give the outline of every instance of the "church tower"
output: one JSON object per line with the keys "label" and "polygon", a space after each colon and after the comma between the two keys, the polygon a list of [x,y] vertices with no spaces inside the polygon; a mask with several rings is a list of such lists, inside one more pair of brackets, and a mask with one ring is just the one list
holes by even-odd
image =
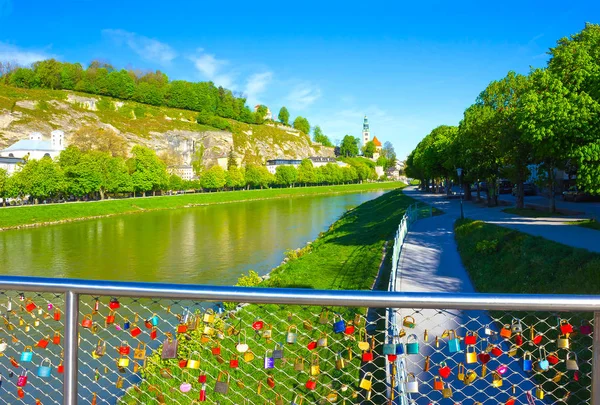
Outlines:
{"label": "church tower", "polygon": [[370,133],[368,119],[366,115],[365,115],[363,124],[362,137],[362,145],[363,147],[367,144],[366,143],[370,141]]}

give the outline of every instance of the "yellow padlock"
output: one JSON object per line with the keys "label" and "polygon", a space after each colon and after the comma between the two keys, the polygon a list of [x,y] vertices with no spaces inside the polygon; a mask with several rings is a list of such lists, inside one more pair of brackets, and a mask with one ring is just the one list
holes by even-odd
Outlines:
{"label": "yellow padlock", "polygon": [[320,374],[320,371],[319,358],[317,353],[312,353],[311,359],[311,363],[310,372],[311,376],[316,376]]}
{"label": "yellow padlock", "polygon": [[120,367],[125,368],[129,366],[129,363],[130,361],[128,357],[121,355],[118,360],[118,367]]}
{"label": "yellow padlock", "polygon": [[569,347],[569,340],[568,335],[560,335],[557,340],[557,344],[558,348],[568,349]]}
{"label": "yellow padlock", "polygon": [[544,393],[543,389],[542,389],[541,385],[538,385],[536,389],[536,398],[540,399],[544,399],[545,394]]}
{"label": "yellow padlock", "polygon": [[[199,369],[200,367],[200,355],[197,351],[193,351],[190,355],[190,358],[188,359],[186,367],[189,369]],[[194,355],[196,355],[196,357],[194,360]]]}
{"label": "yellow padlock", "polygon": [[493,372],[492,377],[492,386],[498,388],[502,386],[503,384],[503,380],[501,376],[497,372]]}
{"label": "yellow padlock", "polygon": [[207,309],[203,317],[203,322],[208,323],[214,323],[215,317],[214,311],[211,309]]}
{"label": "yellow padlock", "polygon": [[37,319],[34,321],[34,325],[35,327],[39,327],[40,323],[40,321],[41,320]]}
{"label": "yellow padlock", "polygon": [[363,377],[360,382],[359,387],[366,390],[370,391],[372,386],[372,374],[369,372],[367,372]]}

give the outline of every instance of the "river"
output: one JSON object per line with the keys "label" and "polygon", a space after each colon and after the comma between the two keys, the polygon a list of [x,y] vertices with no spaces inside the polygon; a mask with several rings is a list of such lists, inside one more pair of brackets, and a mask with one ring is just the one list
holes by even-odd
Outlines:
{"label": "river", "polygon": [[299,197],[203,206],[184,209],[155,211],[141,214],[127,215],[42,227],[0,232],[0,267],[3,275],[15,275],[133,281],[209,284],[216,285],[233,285],[241,274],[252,268],[262,275],[280,263],[287,249],[300,247],[315,238],[347,210],[384,193],[380,191],[351,194]]}

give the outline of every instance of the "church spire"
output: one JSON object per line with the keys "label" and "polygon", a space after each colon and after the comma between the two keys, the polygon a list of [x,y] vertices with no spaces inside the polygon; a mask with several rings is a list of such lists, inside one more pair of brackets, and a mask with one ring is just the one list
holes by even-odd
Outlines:
{"label": "church spire", "polygon": [[365,114],[363,123],[362,140],[362,145],[365,146],[370,140],[370,132],[368,120],[367,116]]}

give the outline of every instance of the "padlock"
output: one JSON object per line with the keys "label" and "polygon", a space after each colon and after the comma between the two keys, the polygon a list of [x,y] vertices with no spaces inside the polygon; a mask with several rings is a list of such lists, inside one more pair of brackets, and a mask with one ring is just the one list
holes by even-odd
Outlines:
{"label": "padlock", "polygon": [[134,359],[143,360],[145,359],[146,355],[146,343],[138,342],[136,349],[134,349]]}
{"label": "padlock", "polygon": [[500,336],[508,339],[511,338],[512,334],[511,325],[507,324],[506,323],[500,331]]}
{"label": "padlock", "polygon": [[445,398],[451,398],[453,394],[452,388],[451,387],[449,383],[448,382],[447,386],[442,389],[442,397]]}
{"label": "padlock", "polygon": [[118,376],[117,379],[116,383],[115,385],[117,389],[121,389],[123,388],[124,380],[122,376]]}
{"label": "padlock", "polygon": [[46,336],[38,341],[36,345],[36,347],[42,348],[43,349],[47,348],[48,345],[50,340],[49,336]]}
{"label": "padlock", "polygon": [[81,323],[81,326],[84,328],[91,328],[93,324],[93,319],[91,314],[87,314],[89,315],[85,315]]}
{"label": "padlock", "polygon": [[267,384],[272,390],[275,386],[275,381],[273,376],[271,375],[270,374],[267,378]]}
{"label": "padlock", "polygon": [[565,335],[573,333],[574,329],[572,325],[565,319],[560,319],[559,324],[559,328],[561,332],[561,334]]}
{"label": "padlock", "polygon": [[579,328],[579,332],[583,335],[589,335],[593,332],[593,328],[589,321],[587,320],[582,320]]}
{"label": "padlock", "polygon": [[523,370],[528,372],[533,370],[533,363],[531,354],[529,351],[525,351],[523,355]]}
{"label": "padlock", "polygon": [[433,389],[436,390],[442,391],[444,388],[444,383],[441,378],[442,377],[436,376],[434,376]]}
{"label": "padlock", "polygon": [[312,353],[311,357],[310,374],[312,376],[316,376],[320,374],[320,369],[319,358],[317,353]]}
{"label": "padlock", "polygon": [[345,335],[353,335],[355,332],[356,328],[353,323],[354,322],[349,322],[348,324],[347,322],[344,332]]}
{"label": "padlock", "polygon": [[26,303],[26,304],[25,308],[27,312],[31,313],[33,310],[37,308],[36,304],[30,299],[28,299]]}
{"label": "padlock", "polygon": [[415,334],[411,334],[407,339],[406,350],[407,354],[418,354],[419,352],[419,343],[417,339],[417,335]]}
{"label": "padlock", "polygon": [[8,347],[8,344],[3,340],[5,339],[0,338],[0,353],[1,353],[5,352]]}
{"label": "padlock", "polygon": [[496,372],[493,372],[492,375],[492,386],[498,388],[502,386],[503,384],[503,380],[500,374]]}
{"label": "padlock", "polygon": [[311,331],[313,328],[312,322],[309,320],[304,320],[303,323],[303,328],[308,331]]}
{"label": "padlock", "polygon": [[284,347],[283,343],[279,342],[280,343],[276,343],[275,348],[273,351],[273,358],[276,359],[283,359],[284,355]]}
{"label": "padlock", "polygon": [[341,315],[336,314],[335,316],[334,314],[333,332],[336,333],[340,334],[345,332],[346,326],[345,322],[342,318]]}
{"label": "padlock", "polygon": [[549,368],[549,362],[547,359],[547,354],[545,348],[541,347],[540,347],[539,351],[540,355],[540,358],[537,363],[537,367],[539,371],[547,371]]}
{"label": "padlock", "polygon": [[25,329],[24,327],[25,332],[30,332],[30,326],[28,323],[25,325]]}
{"label": "padlock", "polygon": [[286,338],[286,343],[291,344],[295,344],[297,340],[297,329],[296,325],[290,325],[288,328]]}
{"label": "padlock", "polygon": [[119,367],[125,368],[129,366],[129,363],[130,361],[128,357],[121,355],[120,355],[117,361],[118,368]]}
{"label": "padlock", "polygon": [[370,345],[369,345],[367,333],[365,328],[361,328],[359,331],[358,343],[358,347],[361,351],[365,351],[369,349]]}
{"label": "padlock", "polygon": [[438,374],[443,378],[446,379],[450,376],[451,372],[451,368],[449,367],[445,361],[441,361],[443,362],[440,362],[440,366],[438,370]]}
{"label": "padlock", "polygon": [[511,329],[512,333],[522,333],[523,331],[521,320],[516,318],[513,318],[511,324]]}
{"label": "padlock", "polygon": [[109,308],[113,310],[115,310],[119,308],[120,306],[120,304],[117,298],[111,298],[110,302],[109,303]]}
{"label": "padlock", "polygon": [[459,363],[458,365],[457,378],[460,381],[464,381],[465,375],[465,368],[463,363]]}
{"label": "padlock", "polygon": [[35,320],[34,321],[34,327],[39,327],[40,323],[40,321],[41,320],[37,319]]}
{"label": "padlock", "polygon": [[209,323],[211,324],[215,322],[215,314],[213,309],[209,308],[204,313],[203,318],[203,322],[205,323]]}
{"label": "padlock", "polygon": [[523,345],[524,341],[523,337],[521,333],[519,333],[515,335],[515,345],[519,347]]}
{"label": "padlock", "polygon": [[60,345],[61,338],[60,333],[59,331],[55,331],[54,334],[54,335],[52,340],[54,345]]}
{"label": "padlock", "polygon": [[401,355],[405,354],[406,350],[404,342],[403,342],[399,336],[395,336],[394,338],[395,344],[395,355]]}
{"label": "padlock", "polygon": [[469,330],[471,331],[467,331],[465,335],[464,341],[466,345],[475,345],[477,342],[477,333],[473,331]]}
{"label": "padlock", "polygon": [[62,359],[57,367],[57,372],[61,374],[64,373],[64,367]]}
{"label": "padlock", "polygon": [[467,370],[465,374],[465,376],[463,380],[463,383],[467,386],[473,383],[477,378],[477,373],[473,370]]}
{"label": "padlock", "polygon": [[560,335],[557,340],[557,347],[560,348],[564,349],[568,349],[570,345],[569,344],[569,340],[568,335],[564,334],[562,335]]}
{"label": "padlock", "polygon": [[513,344],[509,349],[507,353],[507,354],[509,357],[513,357],[517,355],[518,350],[518,346],[515,344]]}
{"label": "padlock", "polygon": [[272,349],[270,352],[271,352],[271,356],[267,355],[269,354],[269,351],[268,349],[265,353],[264,362],[264,369],[273,369],[275,364],[275,361],[272,355]]}
{"label": "padlock", "polygon": [[263,329],[262,333],[262,337],[265,339],[270,340],[272,336],[272,326],[271,324],[267,324],[267,326]]}
{"label": "padlock", "polygon": [[221,350],[220,343],[218,342],[212,347],[211,348],[211,352],[213,356],[218,356],[221,354]]}
{"label": "padlock", "polygon": [[33,353],[32,348],[31,346],[25,346],[25,347],[22,353],[21,354],[20,361],[23,362],[31,362]]}
{"label": "padlock", "polygon": [[413,316],[405,316],[403,319],[403,326],[409,328],[415,328],[416,324]]}
{"label": "padlock", "polygon": [[256,331],[258,331],[262,330],[264,326],[264,322],[262,319],[258,318],[256,318],[252,324],[252,328]]}
{"label": "padlock", "polygon": [[[365,362],[369,362],[373,361],[374,357],[374,352],[373,354],[372,346],[370,346],[368,351],[363,351],[362,356],[362,361]],[[374,338],[375,337],[371,338],[374,339]]]}
{"label": "padlock", "polygon": [[249,350],[249,347],[247,343],[246,342],[246,333],[244,329],[243,333],[244,339],[244,343],[241,342],[241,338],[242,334],[241,332],[238,336],[238,343],[236,346],[236,350],[240,353],[244,353]]}
{"label": "padlock", "polygon": [[105,324],[107,325],[114,324],[115,320],[115,311],[113,310],[111,310],[107,316],[105,320]]}
{"label": "padlock", "polygon": [[[228,373],[224,371],[220,371],[217,378],[215,385],[214,391],[217,393],[226,394],[228,393],[230,377],[229,373]],[[226,376],[226,381],[225,379]]]}
{"label": "padlock", "polygon": [[53,317],[55,321],[60,321],[61,317],[61,313],[59,309],[57,308],[55,308],[54,312]]}
{"label": "padlock", "polygon": [[541,400],[544,399],[545,394],[544,393],[543,389],[542,389],[541,385],[537,385],[535,393],[536,397],[537,398]]}
{"label": "padlock", "polygon": [[28,370],[24,369],[23,370],[19,376],[18,375],[17,383],[17,387],[24,387],[27,383],[28,380],[27,371]]}
{"label": "padlock", "polygon": [[340,352],[337,352],[336,354],[335,361],[335,365],[337,370],[341,370],[345,368],[345,361]]}
{"label": "padlock", "polygon": [[98,358],[102,357],[106,352],[106,343],[103,339],[99,339],[97,344],[93,352],[93,357],[97,359]]}
{"label": "padlock", "polygon": [[408,393],[418,393],[419,391],[419,385],[417,380],[414,374],[412,373],[408,373],[406,378],[405,387],[405,391]]}
{"label": "padlock", "polygon": [[498,357],[502,355],[503,353],[503,352],[500,346],[495,344],[490,346],[490,353],[495,356]]}
{"label": "padlock", "polygon": [[373,377],[371,372],[366,372],[361,380],[359,384],[359,387],[368,391],[370,391],[372,387],[372,381]]}
{"label": "padlock", "polygon": [[307,345],[307,349],[311,351],[317,348],[317,342],[315,341],[310,341]]}
{"label": "padlock", "polygon": [[250,362],[255,359],[255,356],[251,350],[246,350],[248,351],[244,352],[244,356],[243,357],[245,362]]}
{"label": "padlock", "polygon": [[163,341],[163,345],[161,353],[161,359],[173,359],[177,357],[178,342],[177,339],[173,338],[171,334],[167,332],[166,337],[167,338]]}
{"label": "padlock", "polygon": [[431,364],[430,356],[426,356],[425,358],[423,370],[426,372],[428,372],[430,369],[430,362]]}
{"label": "padlock", "polygon": [[20,367],[19,366],[19,364],[14,357],[10,357],[9,360],[12,366],[16,368]]}
{"label": "padlock", "polygon": [[308,381],[306,382],[305,386],[308,390],[312,390],[311,391],[316,389],[316,379],[312,377],[309,377]]}
{"label": "padlock", "polygon": [[151,329],[150,336],[151,340],[155,340],[157,337],[157,329],[158,328],[154,327]]}
{"label": "padlock", "polygon": [[127,342],[128,341],[123,340],[118,348],[118,351],[120,355],[129,355],[130,353],[130,347]]}
{"label": "padlock", "polygon": [[132,337],[136,337],[139,336],[142,332],[142,330],[134,323],[133,323],[130,330],[130,333]]}
{"label": "padlock", "polygon": [[327,324],[329,321],[329,310],[326,308],[322,308],[321,312],[319,316],[319,323],[322,324]]}
{"label": "padlock", "polygon": [[566,360],[566,369],[572,371],[574,371],[579,370],[576,353],[572,352],[567,353]]}
{"label": "padlock", "polygon": [[304,360],[302,357],[298,356],[297,356],[294,362],[294,370],[297,371],[302,372],[304,369]]}
{"label": "padlock", "polygon": [[192,390],[192,385],[189,381],[191,378],[188,370],[184,370],[181,377],[182,381],[179,387],[180,392],[186,393]]}
{"label": "padlock", "polygon": [[455,330],[450,330],[449,333],[449,338],[448,345],[449,351],[450,353],[454,353],[458,352],[462,350],[460,342],[460,339],[456,334]]}
{"label": "padlock", "polygon": [[465,350],[465,360],[467,364],[477,363],[477,355],[475,350],[475,346],[469,345],[468,345]]}
{"label": "padlock", "polygon": [[192,351],[189,358],[186,363],[186,367],[189,369],[199,369],[200,367],[200,356],[199,352],[195,351]]}
{"label": "padlock", "polygon": [[123,327],[123,328],[121,329],[126,330],[130,329],[130,325],[131,325],[129,320],[127,319],[129,318],[124,318]]}
{"label": "padlock", "polygon": [[[44,358],[41,362],[37,373],[38,377],[47,378],[51,376],[51,372],[52,368],[51,362],[49,358]],[[47,365],[43,364],[47,363]]]}
{"label": "padlock", "polygon": [[328,345],[328,335],[325,333],[321,333],[320,337],[317,341],[317,347],[327,347]]}
{"label": "padlock", "polygon": [[229,367],[233,369],[239,367],[239,363],[238,356],[237,354],[232,354],[230,359],[229,362]]}
{"label": "padlock", "polygon": [[394,337],[390,336],[391,343],[384,343],[383,346],[383,354],[386,355],[396,355],[396,344],[394,341]]}

